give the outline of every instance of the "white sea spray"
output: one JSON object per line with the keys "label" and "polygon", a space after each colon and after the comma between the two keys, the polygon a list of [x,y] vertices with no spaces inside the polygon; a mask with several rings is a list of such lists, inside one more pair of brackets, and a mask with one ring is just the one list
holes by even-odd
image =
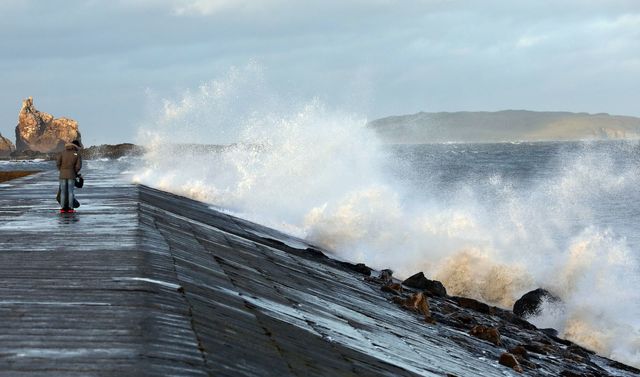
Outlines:
{"label": "white sea spray", "polygon": [[[621,195],[640,186],[638,170],[620,169],[607,154],[593,153],[589,147],[557,156],[554,174],[522,189],[498,174],[466,180],[444,193],[433,177],[426,175],[420,187],[413,187],[401,179],[403,169],[409,169],[366,126],[366,118],[326,107],[317,98],[304,102],[287,101],[269,91],[257,65],[232,69],[227,77],[210,82],[173,100],[164,100],[161,113],[140,129],[140,141],[146,145],[145,166],[136,173],[136,181],[220,206],[244,217],[289,232],[330,249],[338,257],[380,268],[392,268],[400,278],[421,271],[443,282],[451,294],[468,296],[508,308],[525,292],[542,286],[562,298],[562,307],[547,302],[541,315],[531,320],[537,325],[557,328],[561,335],[620,361],[640,367],[640,273],[637,260],[626,240],[613,229],[595,225],[593,204],[605,195]],[[218,144],[223,146],[206,148],[188,143]]]}

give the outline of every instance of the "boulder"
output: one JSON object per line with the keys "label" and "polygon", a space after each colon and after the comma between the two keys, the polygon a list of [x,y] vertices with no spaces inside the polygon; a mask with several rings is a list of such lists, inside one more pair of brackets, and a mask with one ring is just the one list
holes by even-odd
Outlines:
{"label": "boulder", "polygon": [[401,295],[403,291],[402,286],[401,284],[397,283],[390,283],[381,287],[381,290],[387,292],[397,295]]}
{"label": "boulder", "polygon": [[514,314],[524,318],[540,314],[540,307],[543,301],[560,302],[560,299],[546,290],[541,288],[539,288],[525,294],[514,303],[513,310]]}
{"label": "boulder", "polygon": [[470,334],[475,337],[485,340],[497,346],[501,344],[500,334],[497,328],[484,326],[485,325],[476,325],[471,329]]}
{"label": "boulder", "polygon": [[536,354],[545,355],[552,354],[556,351],[553,348],[548,345],[538,342],[533,342],[521,345],[529,352],[536,353]]}
{"label": "boulder", "polygon": [[337,263],[342,266],[352,271],[353,271],[357,272],[366,276],[370,276],[371,274],[372,269],[364,264],[360,263],[354,264],[347,262],[338,261]]}
{"label": "boulder", "polygon": [[423,272],[419,272],[410,277],[403,281],[403,285],[413,288],[424,290],[431,295],[435,296],[444,297],[447,295],[446,290],[444,286],[441,282],[427,279]]}
{"label": "boulder", "polygon": [[521,345],[518,345],[518,346],[511,348],[508,352],[513,355],[514,355],[523,359],[529,359],[529,355],[525,347]]}
{"label": "boulder", "polygon": [[506,352],[502,354],[501,355],[499,359],[499,363],[506,366],[511,368],[515,371],[519,373],[522,373],[523,371],[517,359],[514,355],[507,352]]}
{"label": "boulder", "polygon": [[0,157],[8,157],[15,149],[15,147],[11,141],[0,134]]}
{"label": "boulder", "polygon": [[507,322],[508,322],[521,328],[529,330],[537,330],[537,327],[530,323],[526,320],[514,314],[511,310],[507,310],[495,307],[489,309],[492,310],[494,315],[498,316]]}
{"label": "boulder", "polygon": [[423,315],[426,322],[429,323],[435,323],[434,319],[431,316],[430,308],[426,296],[422,292],[418,292],[411,295],[405,299],[401,299],[397,297],[394,298],[394,302],[398,303],[405,308],[419,313]]}
{"label": "boulder", "polygon": [[492,315],[494,312],[493,308],[486,304],[476,300],[470,298],[454,296],[453,298],[457,303],[461,307],[476,311],[480,313]]}
{"label": "boulder", "polygon": [[16,151],[20,152],[28,150],[45,153],[59,152],[63,149],[65,144],[77,139],[82,139],[78,127],[78,123],[74,120],[66,118],[55,118],[51,115],[47,113],[41,112],[34,108],[32,96],[24,100],[18,118],[18,124],[15,129],[16,137]]}
{"label": "boulder", "polygon": [[384,283],[387,284],[392,282],[392,279],[393,271],[389,269],[382,269],[384,270],[380,271],[380,274],[378,278],[380,280]]}
{"label": "boulder", "polygon": [[547,335],[551,337],[558,337],[559,333],[558,330],[551,328],[542,328],[544,329],[540,329],[540,331]]}

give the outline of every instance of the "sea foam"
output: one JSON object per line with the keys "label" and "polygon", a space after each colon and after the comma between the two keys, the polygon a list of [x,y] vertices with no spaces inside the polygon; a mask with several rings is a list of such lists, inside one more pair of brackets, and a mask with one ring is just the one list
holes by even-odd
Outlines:
{"label": "sea foam", "polygon": [[[420,188],[409,185],[402,179],[403,171],[412,168],[389,150],[366,126],[366,118],[326,107],[320,100],[290,101],[269,91],[256,64],[232,69],[226,77],[206,83],[174,100],[158,101],[159,114],[140,128],[140,140],[147,148],[143,167],[135,174],[136,181],[219,206],[249,219],[292,233],[331,250],[337,257],[381,268],[391,268],[402,278],[419,271],[442,281],[450,294],[468,296],[508,308],[525,292],[542,286],[558,295],[564,303],[561,307],[544,306],[547,310],[531,321],[541,326],[557,328],[562,336],[625,363],[640,366],[640,308],[638,259],[622,236],[616,235],[615,230],[594,225],[592,204],[603,195],[616,195],[639,187],[638,171],[620,171],[607,156],[590,154],[589,148],[557,157],[557,173],[525,189],[515,187],[509,180],[498,175],[484,177],[482,191],[473,179],[444,191],[427,173]],[[192,143],[219,145],[200,148]]]}

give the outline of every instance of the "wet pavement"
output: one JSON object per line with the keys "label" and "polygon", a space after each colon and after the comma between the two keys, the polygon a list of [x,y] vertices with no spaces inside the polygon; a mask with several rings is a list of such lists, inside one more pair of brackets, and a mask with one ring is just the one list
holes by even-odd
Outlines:
{"label": "wet pavement", "polygon": [[[499,376],[520,375],[497,361],[504,348],[470,336],[468,330],[454,323],[453,316],[469,315],[479,322],[500,322],[495,312],[482,314],[459,305],[455,298],[430,298],[436,324],[426,324],[423,317],[394,303],[392,294],[381,291],[378,283],[326,257],[303,241],[215,210],[207,205],[143,186],[129,184],[127,177],[100,164],[88,165],[85,187],[77,193],[82,205],[76,214],[59,214],[55,200],[56,172],[48,171],[7,182],[0,189],[0,376],[435,376]],[[593,367],[614,375],[637,375],[633,369],[619,369],[606,359],[589,354],[590,362],[569,362],[542,354],[533,358],[524,375],[556,376],[567,369],[585,373]],[[504,343],[516,343],[542,334],[532,328],[520,339],[518,324],[506,325],[503,320]]]}

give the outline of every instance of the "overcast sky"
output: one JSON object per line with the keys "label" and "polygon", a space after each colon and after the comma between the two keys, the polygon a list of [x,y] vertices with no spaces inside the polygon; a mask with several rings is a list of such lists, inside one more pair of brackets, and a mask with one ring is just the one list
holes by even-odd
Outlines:
{"label": "overcast sky", "polygon": [[160,97],[173,98],[182,91],[224,76],[232,66],[259,65],[267,87],[278,95],[303,100],[316,97],[333,108],[359,113],[371,119],[420,111],[497,110],[509,109],[558,110],[640,116],[640,0],[533,0],[527,1],[357,0],[0,0],[0,133],[13,137],[22,98],[33,96],[37,109],[78,120],[86,144],[134,141],[137,125],[150,117],[149,91]]}

